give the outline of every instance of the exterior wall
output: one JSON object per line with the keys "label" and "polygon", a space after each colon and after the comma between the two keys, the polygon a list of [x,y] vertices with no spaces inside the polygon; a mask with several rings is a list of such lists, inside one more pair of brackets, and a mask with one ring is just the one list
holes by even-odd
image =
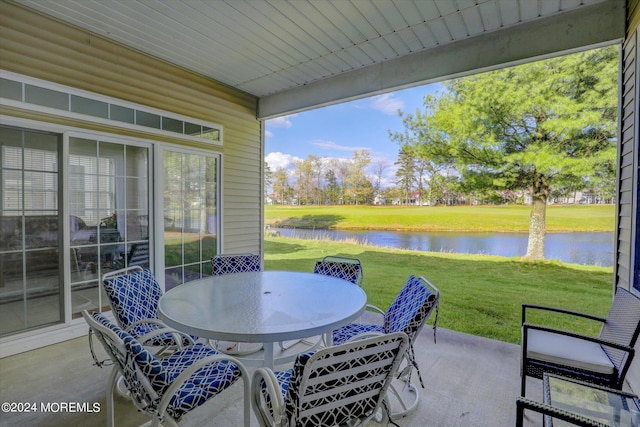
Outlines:
{"label": "exterior wall", "polygon": [[618,183],[618,198],[619,202],[618,225],[616,284],[629,289],[632,272],[632,257],[634,218],[633,212],[636,176],[635,170],[636,166],[635,127],[637,110],[636,105],[636,59],[637,53],[636,36],[633,32],[627,38],[622,48],[620,99],[620,132]]}
{"label": "exterior wall", "polygon": [[[223,125],[223,147],[168,136],[164,137],[141,131],[133,131],[88,121],[66,118],[6,107],[0,111],[3,115],[152,140],[195,147],[222,154],[222,174],[221,183],[222,252],[250,252],[262,254],[262,174],[263,144],[263,125],[256,117],[257,98],[161,60],[152,57],[14,4],[0,0],[0,69],[72,87],[201,120]],[[77,337],[86,334],[86,324],[80,317],[65,327],[56,326],[26,333],[2,346],[0,357]]]}
{"label": "exterior wall", "polygon": [[[261,122],[256,119],[257,98],[199,75],[21,7],[0,0],[0,68],[6,70],[57,83],[220,124],[224,127],[224,148],[203,145],[198,147],[223,152],[222,202],[223,252],[262,252],[261,222],[262,216],[262,176],[263,142]],[[117,133],[124,131],[88,123],[68,123],[76,126]],[[25,117],[25,112],[3,109],[2,113]],[[192,143],[164,138],[170,143],[197,145]],[[45,116],[30,117],[49,122],[54,120]],[[127,132],[129,136],[150,137],[141,133]],[[153,136],[154,141],[164,139]]]}
{"label": "exterior wall", "polygon": [[[620,129],[619,194],[618,237],[617,242],[617,261],[616,284],[630,290],[635,276],[634,271],[640,267],[633,265],[635,256],[635,248],[639,230],[637,229],[638,203],[636,199],[638,191],[640,164],[638,160],[640,150],[638,145],[639,133],[639,122],[640,76],[638,72],[640,68],[639,58],[640,18],[640,0],[629,0],[627,4],[628,17],[627,22],[627,34],[623,47],[623,57],[621,75],[620,118]],[[636,393],[640,392],[640,359],[637,355],[640,351],[640,343],[636,343],[636,356],[627,375],[627,382]]]}

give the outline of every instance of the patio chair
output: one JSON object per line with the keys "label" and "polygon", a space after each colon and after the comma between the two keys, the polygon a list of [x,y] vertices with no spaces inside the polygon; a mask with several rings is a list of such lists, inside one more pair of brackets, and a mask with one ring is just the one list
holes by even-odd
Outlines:
{"label": "patio chair", "polygon": [[355,425],[362,426],[367,424],[385,404],[386,391],[397,370],[408,343],[408,338],[404,332],[378,336],[320,350],[314,353],[304,353],[298,356],[292,369],[281,372],[274,372],[267,368],[260,368],[254,373],[251,389],[251,403],[260,426],[282,426],[311,427]]}
{"label": "patio chair", "polygon": [[150,256],[149,251],[149,241],[143,242],[132,244],[129,252],[127,256],[127,266],[140,266],[144,268],[148,268]]}
{"label": "patio chair", "polygon": [[211,258],[213,274],[216,275],[220,275],[236,273],[262,271],[260,256],[256,254],[218,254]]}
{"label": "patio chair", "polygon": [[[612,305],[606,318],[559,308],[527,304],[522,304],[522,318],[521,397],[525,396],[527,376],[541,379],[545,372],[552,373],[616,389],[621,389],[627,372],[635,354],[634,347],[640,331],[640,298],[618,286]],[[598,338],[568,331],[526,323],[526,313],[531,310],[538,310],[552,312],[594,320],[603,323]]]}
{"label": "patio chair", "polygon": [[[211,258],[213,275],[222,275],[249,272],[261,271],[262,269],[260,256],[256,254],[218,254]],[[229,354],[242,356],[258,352],[262,349],[262,344],[232,342],[213,340],[209,340],[211,346],[217,350]]]}
{"label": "patio chair", "polygon": [[[107,426],[114,426],[114,403],[113,394],[118,374],[123,376],[132,401],[138,410],[153,418],[149,424],[153,426],[164,425],[177,426],[182,416],[200,406],[229,387],[242,377],[244,382],[244,424],[249,427],[249,409],[250,389],[247,371],[237,359],[221,354],[201,343],[191,345],[163,359],[158,359],[152,354],[135,338],[98,312],[90,314],[85,310],[81,313],[91,328],[89,332],[96,335],[116,367],[110,375],[106,392]],[[104,362],[95,361],[98,366],[102,366]]]}
{"label": "patio chair", "polygon": [[408,336],[409,344],[407,351],[403,355],[403,366],[400,370],[399,378],[408,388],[414,398],[412,402],[405,402],[397,388],[392,384],[390,390],[396,397],[402,409],[389,414],[392,419],[403,417],[416,408],[419,401],[419,394],[417,389],[411,382],[411,374],[415,366],[422,389],[424,385],[414,354],[413,344],[420,331],[435,309],[436,314],[433,327],[434,333],[434,343],[436,338],[438,311],[440,291],[424,277],[418,277],[411,275],[386,312],[372,305],[367,306],[368,310],[383,316],[383,324],[372,324],[352,323],[339,328],[333,331],[333,345],[338,345],[373,335],[386,334],[396,332],[403,332]]}
{"label": "patio chair", "polygon": [[[320,260],[316,261],[314,266],[313,273],[343,279],[362,287],[363,271],[360,259],[337,256],[327,256]],[[315,341],[310,341],[307,339],[303,339],[280,343],[280,347],[282,351],[287,350],[298,343],[303,342],[314,347],[322,341],[324,337],[320,337]]]}
{"label": "patio chair", "polygon": [[[362,264],[358,258],[351,258],[334,255],[329,255],[317,261],[313,268],[313,273],[343,279],[356,285],[361,286],[364,275],[362,268]],[[326,345],[327,337],[320,337],[314,342],[304,339],[280,343],[280,350],[285,351],[297,344],[301,342],[315,348],[324,340]]]}
{"label": "patio chair", "polygon": [[[158,355],[174,346],[188,345],[190,341],[184,340],[175,343],[174,334],[155,334],[156,330],[168,327],[158,318],[157,311],[158,303],[163,293],[158,283],[150,270],[137,266],[127,268],[107,273],[103,277],[103,285],[110,302],[111,307],[118,325],[146,346],[161,347],[155,354]],[[194,341],[198,337],[192,337]]]}
{"label": "patio chair", "polygon": [[343,279],[353,283],[359,286],[362,286],[363,276],[363,271],[360,259],[337,256],[327,256],[322,259],[317,261],[314,267],[314,273],[330,276]]}

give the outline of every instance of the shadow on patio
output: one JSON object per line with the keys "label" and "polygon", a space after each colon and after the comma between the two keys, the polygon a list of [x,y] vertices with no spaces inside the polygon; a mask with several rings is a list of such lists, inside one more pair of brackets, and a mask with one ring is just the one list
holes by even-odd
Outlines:
{"label": "shadow on patio", "polygon": [[[426,389],[419,389],[421,401],[415,412],[396,422],[401,426],[515,426],[515,400],[519,392],[520,346],[443,329],[438,329],[437,344],[433,343],[433,330],[427,325],[417,340],[415,348]],[[36,404],[38,412],[24,413],[1,413],[0,426],[28,425],[33,426],[106,426],[106,411],[104,391],[110,369],[93,367],[87,338],[83,337],[0,360],[0,399],[4,402],[27,402]],[[196,426],[207,424],[221,427],[242,425],[242,401],[240,382],[210,402],[200,410],[185,416],[181,425]],[[131,403],[122,398],[116,398],[116,425],[124,427],[140,425],[148,419],[137,412]],[[65,403],[69,402],[87,403],[90,408],[95,401],[100,404],[100,412],[90,413],[41,412],[41,403]],[[537,400],[541,399],[541,381],[531,380],[528,396]],[[531,414],[528,419],[528,427],[541,425],[541,419]],[[95,346],[100,355],[105,355],[97,340]],[[252,413],[252,425],[258,425]],[[417,375],[413,382],[418,383]]]}

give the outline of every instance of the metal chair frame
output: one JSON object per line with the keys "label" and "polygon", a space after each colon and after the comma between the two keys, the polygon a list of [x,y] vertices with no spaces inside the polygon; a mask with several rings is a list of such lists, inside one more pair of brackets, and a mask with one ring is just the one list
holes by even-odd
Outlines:
{"label": "metal chair frame", "polygon": [[339,256],[327,256],[320,260],[316,261],[313,272],[317,274],[322,274],[347,280],[359,286],[362,286],[364,275],[361,262],[359,259]]}
{"label": "metal chair frame", "polygon": [[160,336],[154,331],[168,327],[157,317],[157,305],[163,292],[150,270],[137,266],[131,266],[124,269],[110,272],[103,275],[102,285],[108,297],[112,311],[118,325],[146,346],[153,346],[162,347],[154,354],[159,355],[166,351],[173,351],[185,343],[176,343],[171,335]]}
{"label": "metal chair frame", "polygon": [[413,344],[419,333],[435,309],[436,314],[433,327],[434,333],[434,343],[436,338],[440,291],[432,283],[422,276],[418,277],[411,275],[386,312],[373,305],[367,305],[368,310],[383,316],[383,324],[366,324],[352,323],[333,331],[333,344],[335,345],[385,333],[403,332],[409,337],[409,345],[403,356],[398,378],[413,395],[412,402],[406,402],[395,385],[391,384],[389,390],[396,398],[402,409],[390,413],[390,419],[397,419],[405,416],[415,410],[419,402],[419,391],[411,381],[411,375],[415,367],[422,389],[424,385],[419,368],[414,355]]}
{"label": "metal chair frame", "polygon": [[292,369],[282,372],[274,372],[267,368],[260,368],[254,373],[252,381],[252,406],[260,426],[328,427],[336,425],[363,426],[379,414],[379,410],[386,407],[386,392],[398,368],[409,341],[405,333],[398,333],[382,335],[323,349],[313,353],[304,353],[297,358]]}
{"label": "metal chair frame", "polygon": [[[114,427],[114,393],[118,376],[123,377],[133,404],[143,413],[151,417],[150,426],[166,425],[177,426],[181,416],[200,406],[234,383],[240,376],[244,383],[244,425],[248,427],[250,423],[250,388],[248,373],[240,361],[230,356],[220,354],[202,344],[191,345],[165,359],[159,360],[147,350],[132,336],[98,312],[90,315],[86,310],[81,313],[90,327],[90,340],[94,333],[115,365],[109,377],[106,393],[107,426]],[[156,331],[157,332],[183,335],[187,341],[190,337],[170,329]],[[94,354],[96,365],[102,367],[106,363],[98,361]]]}

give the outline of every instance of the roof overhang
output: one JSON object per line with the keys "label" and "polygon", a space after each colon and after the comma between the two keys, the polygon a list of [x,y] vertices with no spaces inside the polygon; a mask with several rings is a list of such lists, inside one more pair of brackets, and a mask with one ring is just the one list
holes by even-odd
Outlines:
{"label": "roof overhang", "polygon": [[593,5],[456,42],[383,62],[260,98],[258,109],[258,118],[265,119],[400,89],[449,79],[602,46],[618,43],[625,37],[625,12],[624,1],[615,0]]}
{"label": "roof overhang", "polygon": [[103,0],[96,2],[81,0],[12,0],[39,12],[197,73],[257,97],[256,116],[261,120],[400,89],[619,42],[625,37],[627,0],[334,0],[310,1],[260,0],[193,0],[188,2],[172,0]]}

